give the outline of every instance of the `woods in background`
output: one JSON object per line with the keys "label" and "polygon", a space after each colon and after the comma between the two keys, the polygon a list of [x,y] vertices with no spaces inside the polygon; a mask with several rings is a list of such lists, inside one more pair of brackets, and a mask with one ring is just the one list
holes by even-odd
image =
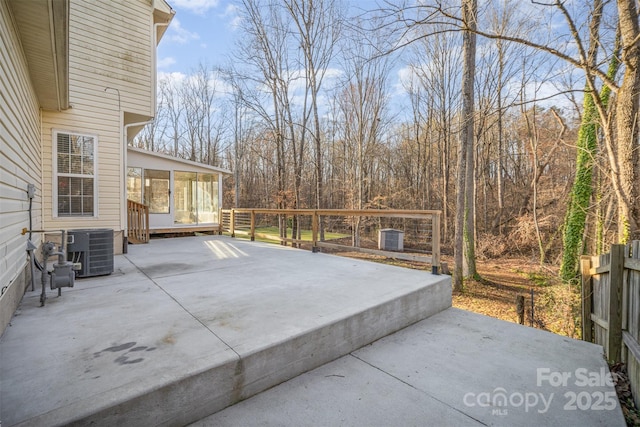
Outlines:
{"label": "woods in background", "polygon": [[[291,1],[241,0],[243,14],[233,58],[211,58],[188,76],[165,75],[158,83],[159,106],[155,123],[140,134],[134,145],[233,170],[233,178],[225,181],[224,207],[424,209],[442,209],[442,233],[445,252],[453,253],[455,216],[465,199],[458,190],[464,182],[468,218],[467,225],[477,257],[497,257],[512,254],[530,256],[540,263],[562,264],[564,279],[575,276],[577,258],[584,252],[596,253],[608,249],[609,244],[628,240],[638,232],[637,192],[638,160],[637,146],[638,98],[640,87],[638,14],[634,0],[531,3],[507,0],[484,1],[479,11],[462,13],[462,4],[476,4],[470,0],[451,7],[435,0],[364,11],[337,0]],[[463,34],[477,35],[474,76],[468,94],[463,88]],[[472,131],[464,134],[464,93],[471,102]],[[471,162],[458,162],[464,143]]]}

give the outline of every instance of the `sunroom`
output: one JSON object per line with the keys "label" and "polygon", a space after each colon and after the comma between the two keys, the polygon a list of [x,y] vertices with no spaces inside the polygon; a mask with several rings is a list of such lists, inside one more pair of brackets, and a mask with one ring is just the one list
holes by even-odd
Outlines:
{"label": "sunroom", "polygon": [[127,199],[147,206],[149,214],[149,230],[151,234],[158,233],[201,231],[210,231],[218,228],[219,221],[219,213],[222,206],[222,179],[225,174],[231,174],[228,170],[174,157],[160,153],[148,151],[128,146],[127,153]]}

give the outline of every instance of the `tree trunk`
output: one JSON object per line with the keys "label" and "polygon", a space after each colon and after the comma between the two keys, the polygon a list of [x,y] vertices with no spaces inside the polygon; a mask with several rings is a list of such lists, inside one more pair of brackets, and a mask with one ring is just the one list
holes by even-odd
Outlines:
{"label": "tree trunk", "polygon": [[463,101],[462,112],[462,123],[458,151],[457,201],[455,231],[455,253],[454,290],[463,291],[463,280],[464,276],[476,275],[475,263],[474,228],[474,200],[473,196],[474,160],[473,154],[474,132],[474,97],[475,53],[476,38],[475,34],[477,5],[476,0],[462,0],[462,19],[468,30],[463,31],[463,53],[464,61],[463,66],[462,97]]}
{"label": "tree trunk", "polygon": [[464,123],[463,128],[464,142],[467,151],[466,162],[465,206],[464,249],[466,270],[464,273],[465,277],[473,278],[477,276],[475,257],[475,153],[474,144],[475,140],[474,129],[474,92],[476,45],[476,36],[474,32],[476,28],[477,10],[477,0],[464,0],[463,5],[463,18],[470,31],[464,33],[463,38],[464,63],[463,68],[463,117]]}
{"label": "tree trunk", "polygon": [[620,197],[618,201],[618,243],[627,243],[631,237],[637,237],[638,229],[638,209],[636,205],[637,191],[634,184],[638,165],[638,154],[636,149],[638,132],[638,103],[640,87],[640,48],[638,44],[638,38],[640,34],[636,4],[636,0],[618,0],[619,21],[622,43],[622,58],[625,65],[625,70],[622,83],[618,92],[616,115],[616,131],[619,169]]}

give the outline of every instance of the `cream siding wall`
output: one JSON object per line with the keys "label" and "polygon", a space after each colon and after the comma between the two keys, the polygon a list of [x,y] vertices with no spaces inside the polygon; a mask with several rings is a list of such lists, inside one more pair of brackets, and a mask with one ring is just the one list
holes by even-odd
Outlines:
{"label": "cream siding wall", "polygon": [[[45,227],[50,228],[114,228],[116,240],[114,244],[115,253],[121,253],[123,232],[126,226],[122,213],[125,207],[124,192],[124,163],[126,158],[122,141],[122,131],[124,112],[131,113],[145,117],[153,118],[153,78],[152,60],[153,38],[152,8],[149,1],[141,0],[79,1],[71,0],[70,6],[69,67],[69,94],[71,109],[61,112],[44,112],[42,128],[43,136],[43,168],[45,201],[43,206]],[[97,194],[98,200],[96,216],[91,218],[74,217],[70,218],[56,218],[53,204],[54,180],[52,135],[55,130],[83,133],[97,136]]]}
{"label": "cream siding wall", "polygon": [[[29,226],[27,187],[30,183],[36,185],[36,195],[33,202],[33,228],[40,228],[42,189],[40,146],[41,145],[39,108],[36,96],[30,80],[26,62],[12,18],[6,2],[0,0],[0,287],[3,293],[0,299],[0,333],[5,329],[24,292],[27,281],[25,270],[27,265],[26,236],[21,236],[21,230]],[[34,235],[34,240],[38,241],[38,235]]]}
{"label": "cream siding wall", "polygon": [[[154,49],[152,38],[153,24],[152,9],[149,1],[137,0],[84,1],[72,0],[70,9],[70,83],[73,91],[83,98],[89,106],[100,109],[106,99],[112,99],[117,106],[117,94],[110,92],[105,95],[104,88],[111,87],[119,90],[122,110],[131,113],[154,117],[153,100],[155,96],[153,89],[152,49]],[[96,88],[101,95],[96,99],[91,97]]]}

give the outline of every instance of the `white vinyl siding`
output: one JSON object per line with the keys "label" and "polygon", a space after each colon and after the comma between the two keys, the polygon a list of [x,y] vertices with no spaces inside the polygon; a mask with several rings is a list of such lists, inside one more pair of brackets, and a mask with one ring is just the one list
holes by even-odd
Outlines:
{"label": "white vinyl siding", "polygon": [[120,251],[121,230],[126,229],[125,202],[126,172],[122,130],[128,116],[147,120],[153,117],[153,81],[152,56],[153,10],[150,1],[141,0],[86,1],[70,0],[69,48],[69,100],[72,108],[63,112],[43,111],[43,174],[46,178],[43,191],[53,196],[56,183],[54,150],[55,130],[67,130],[80,134],[95,135],[98,141],[96,155],[97,160],[96,203],[94,216],[68,217],[57,215],[57,203],[52,196],[46,199],[43,206],[45,226],[52,229],[65,228],[112,228],[116,233],[115,250]]}
{"label": "white vinyl siding", "polygon": [[[26,242],[28,236],[22,235],[21,230],[29,227],[29,200],[27,196],[27,184],[35,184],[36,190],[32,208],[34,228],[41,228],[41,210],[42,190],[41,186],[40,125],[38,102],[29,76],[26,62],[8,6],[6,1],[0,1],[0,284],[3,294],[0,298],[0,333],[10,318],[24,290],[16,280],[24,270],[27,264]],[[33,234],[34,241],[39,242],[39,235]]]}
{"label": "white vinyl siding", "polygon": [[[79,2],[72,0],[70,11],[70,83],[76,96],[84,100],[83,105],[92,108],[100,109],[110,98],[117,108],[118,95],[114,92],[104,93],[105,86],[119,89],[120,102],[122,111],[151,117],[155,115],[153,109],[153,100],[155,96],[153,92],[152,45],[152,11],[150,2],[125,0]],[[97,98],[92,97],[97,89],[101,96]]]}

